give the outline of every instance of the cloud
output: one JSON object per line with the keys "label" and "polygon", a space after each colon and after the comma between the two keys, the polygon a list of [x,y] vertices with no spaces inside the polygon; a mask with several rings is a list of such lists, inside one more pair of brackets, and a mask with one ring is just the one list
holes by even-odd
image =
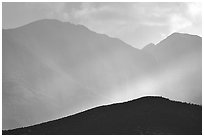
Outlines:
{"label": "cloud", "polygon": [[174,32],[179,31],[183,29],[192,25],[192,22],[186,18],[181,15],[176,14],[172,14],[170,18],[170,23],[169,21],[170,27],[170,32]]}
{"label": "cloud", "polygon": [[52,18],[63,19],[64,12],[66,4],[67,3],[48,3],[44,2],[40,3],[34,3],[30,2],[32,3],[25,3],[25,7],[28,8],[26,9],[34,12],[36,12],[36,10],[40,11],[44,18]]}
{"label": "cloud", "polygon": [[[100,33],[104,33],[109,35],[113,37],[117,37],[130,44],[136,47],[140,48],[151,42],[156,43],[163,39],[163,38],[171,33],[176,32],[182,32],[195,33],[201,35],[196,26],[197,21],[191,18],[195,18],[195,14],[197,15],[201,14],[199,10],[195,10],[197,5],[193,3],[81,3],[80,8],[76,9],[71,12],[68,20],[76,24],[82,24],[95,31]],[[190,12],[193,14],[188,15],[188,12]],[[140,37],[143,32],[142,36],[145,38]],[[192,31],[196,29],[198,31]],[[156,35],[157,37],[151,36]]]}
{"label": "cloud", "polygon": [[196,2],[194,3],[187,3],[188,9],[188,11],[192,17],[200,16],[202,11],[202,7],[200,3]]}

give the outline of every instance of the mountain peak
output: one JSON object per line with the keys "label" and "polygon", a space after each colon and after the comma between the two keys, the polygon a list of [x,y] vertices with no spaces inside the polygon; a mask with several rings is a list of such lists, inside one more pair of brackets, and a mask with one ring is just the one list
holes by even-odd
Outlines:
{"label": "mountain peak", "polygon": [[195,45],[203,45],[201,44],[202,38],[200,36],[196,35],[189,34],[185,33],[180,33],[177,32],[173,33],[165,38],[165,39],[161,41],[157,44],[157,48],[166,46],[167,47],[171,47],[169,46],[177,48],[181,47],[185,47],[184,49],[188,49],[186,47],[195,47]]}
{"label": "mountain peak", "polygon": [[90,30],[86,27],[82,25],[78,24],[76,24],[69,22],[62,21],[55,19],[40,19],[42,20],[37,20],[33,22],[29,23],[17,28],[7,29],[5,30],[11,30],[15,29],[20,30],[23,28],[25,29],[26,28],[30,30],[30,29],[33,30],[31,29],[35,30],[37,29],[41,30],[46,28],[49,29],[53,29],[57,28],[57,30],[73,29],[82,30],[87,30],[92,31]]}
{"label": "mountain peak", "polygon": [[147,50],[154,47],[156,45],[154,43],[150,43],[148,44],[142,48],[144,49],[142,50]]}
{"label": "mountain peak", "polygon": [[167,39],[170,39],[168,38],[175,39],[181,39],[181,37],[183,41],[183,39],[187,39],[192,38],[190,39],[195,38],[202,38],[200,36],[186,33],[173,32],[175,33],[170,34],[172,35],[167,36],[166,40]]}

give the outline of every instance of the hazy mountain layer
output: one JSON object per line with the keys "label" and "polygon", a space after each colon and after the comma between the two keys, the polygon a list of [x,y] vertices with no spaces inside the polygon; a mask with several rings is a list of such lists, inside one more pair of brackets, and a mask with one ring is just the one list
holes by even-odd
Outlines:
{"label": "hazy mountain layer", "polygon": [[146,75],[152,71],[151,67],[156,65],[155,60],[149,55],[136,49],[117,39],[113,38],[93,32],[82,26],[64,23],[54,20],[41,20],[16,29],[7,30],[3,30],[3,116],[3,128],[14,128],[44,121],[75,113],[95,106],[129,99],[128,93],[126,89],[128,83],[139,80],[144,74]]}
{"label": "hazy mountain layer", "polygon": [[125,101],[147,95],[162,95],[172,99],[201,104],[201,44],[201,38],[196,36],[180,34],[176,33],[168,37],[155,46],[150,45],[148,50],[141,50],[134,48],[118,39],[109,37],[105,35],[93,32],[83,26],[60,22],[56,20],[41,20],[15,29],[3,30],[2,35],[2,52],[3,76],[2,80],[3,86],[2,95],[3,103],[2,107],[3,125],[3,129],[7,129],[25,126],[62,117],[82,111],[99,105]]}
{"label": "hazy mountain layer", "polygon": [[155,82],[158,78],[160,82],[159,84],[162,90],[167,92],[163,92],[162,95],[179,100],[191,102],[199,104],[202,104],[202,38],[198,36],[194,35],[184,34],[178,33],[174,33],[165,39],[156,45],[150,44],[143,48],[143,50],[153,55],[159,65],[158,74],[154,78]]}

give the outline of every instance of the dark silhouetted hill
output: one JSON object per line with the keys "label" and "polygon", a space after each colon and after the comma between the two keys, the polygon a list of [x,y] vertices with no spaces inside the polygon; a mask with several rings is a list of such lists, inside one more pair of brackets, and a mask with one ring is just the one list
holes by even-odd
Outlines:
{"label": "dark silhouetted hill", "polygon": [[155,97],[147,96],[149,97],[144,97],[134,100],[128,102],[98,107],[70,116],[60,119],[41,124],[23,128],[15,129],[16,130],[3,131],[3,134],[21,134],[25,135],[36,134],[92,134],[175,134],[202,134],[202,110],[201,106],[178,102],[172,101],[168,99],[161,97]]}

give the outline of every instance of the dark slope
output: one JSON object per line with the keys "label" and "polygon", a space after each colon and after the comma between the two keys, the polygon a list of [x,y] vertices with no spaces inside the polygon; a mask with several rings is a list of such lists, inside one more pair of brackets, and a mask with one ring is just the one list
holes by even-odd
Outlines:
{"label": "dark slope", "polygon": [[202,110],[201,106],[178,102],[172,101],[165,98],[159,97],[152,97],[144,97],[131,101],[123,103],[104,106],[99,107],[82,112],[75,115],[70,116],[60,119],[37,125],[8,131],[3,131],[3,134],[201,134],[202,128]]}

